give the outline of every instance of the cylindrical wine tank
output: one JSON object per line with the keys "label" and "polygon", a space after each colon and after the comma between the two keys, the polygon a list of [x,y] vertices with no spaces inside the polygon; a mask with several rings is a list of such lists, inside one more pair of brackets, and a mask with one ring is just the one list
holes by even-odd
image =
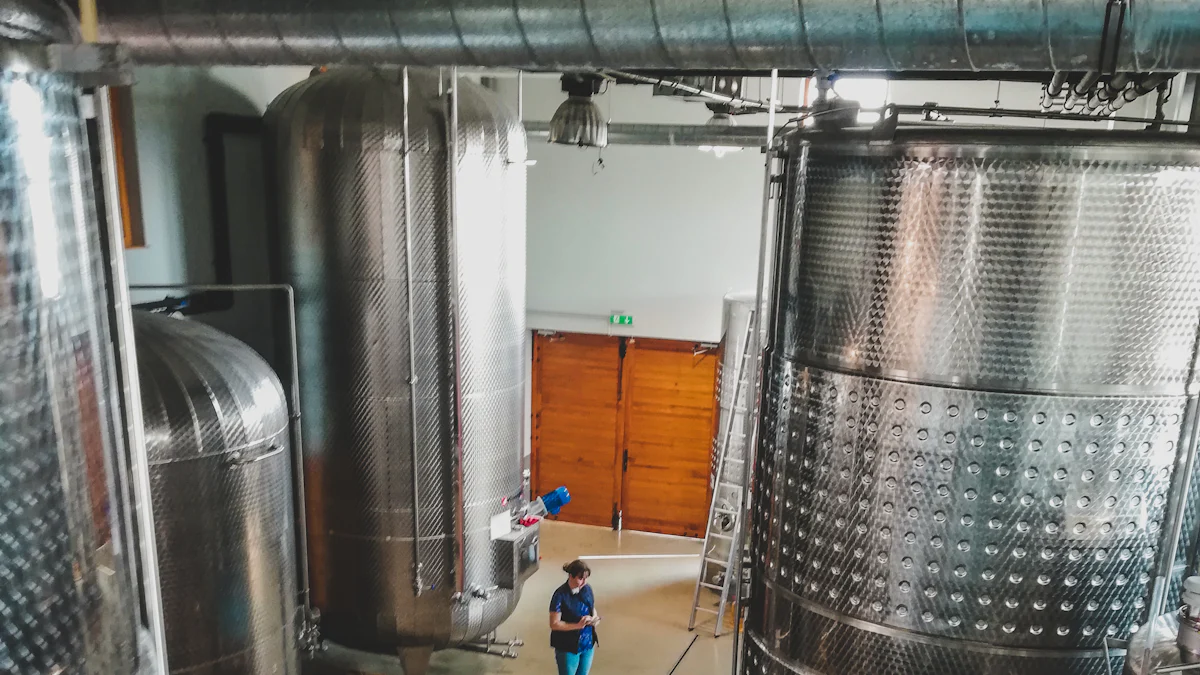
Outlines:
{"label": "cylindrical wine tank", "polygon": [[[753,319],[754,293],[730,293],[723,298],[721,357],[718,366],[718,388],[719,416],[718,429],[714,437],[710,480],[714,496],[722,510],[712,514],[711,530],[730,536],[734,534],[734,514],[740,496],[750,435],[751,417],[748,404],[753,399],[745,378],[745,369],[757,367],[757,361],[744,362],[745,353],[755,353],[754,344],[747,344],[747,338],[754,339],[748,330]],[[705,580],[721,584],[726,567],[708,560],[727,561],[730,539],[710,538],[712,548],[705,552]],[[724,447],[726,456],[725,465],[721,467],[720,458]],[[742,386],[737,385],[740,378],[743,382]]]}
{"label": "cylindrical wine tank", "polygon": [[213,675],[299,675],[296,640],[297,592],[288,408],[280,382],[268,364],[245,344],[202,323],[135,311],[134,324],[152,490],[170,672]]}
{"label": "cylindrical wine tank", "polygon": [[1179,499],[1193,446],[1200,269],[1200,149],[1176,135],[1099,135],[902,129],[888,142],[842,134],[798,133],[787,137],[775,291],[753,505],[753,581],[744,666],[745,673],[1057,675],[1106,672],[1104,637],[1126,638],[1160,600],[1156,578],[1170,575],[1173,531],[1189,509]]}
{"label": "cylindrical wine tank", "polygon": [[498,98],[464,79],[459,83],[456,155],[450,169],[449,105],[436,71],[411,70],[406,114],[403,70],[336,69],[303,82],[282,93],[267,111],[278,183],[280,276],[296,288],[313,596],[322,614],[322,635],[350,647],[394,654],[397,647],[453,646],[492,631],[513,610],[521,588],[498,588],[488,522],[520,505],[522,489],[525,310],[525,133]]}
{"label": "cylindrical wine tank", "polygon": [[130,550],[123,518],[128,503],[119,497],[117,464],[114,455],[122,440],[112,407],[111,356],[107,313],[102,300],[104,285],[88,150],[76,84],[71,76],[47,72],[32,43],[70,41],[70,16],[57,3],[33,1],[8,3],[0,15],[4,70],[0,71],[0,173],[2,221],[0,232],[0,672],[22,675],[105,675],[135,672],[135,625],[138,615],[127,566]]}

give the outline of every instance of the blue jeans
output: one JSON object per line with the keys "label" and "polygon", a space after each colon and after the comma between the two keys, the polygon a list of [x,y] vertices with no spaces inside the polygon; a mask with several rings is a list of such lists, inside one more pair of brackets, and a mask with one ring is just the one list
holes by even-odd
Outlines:
{"label": "blue jeans", "polygon": [[590,648],[579,653],[572,653],[560,650],[555,650],[555,656],[558,669],[558,675],[588,675],[590,670],[594,654],[594,648]]}

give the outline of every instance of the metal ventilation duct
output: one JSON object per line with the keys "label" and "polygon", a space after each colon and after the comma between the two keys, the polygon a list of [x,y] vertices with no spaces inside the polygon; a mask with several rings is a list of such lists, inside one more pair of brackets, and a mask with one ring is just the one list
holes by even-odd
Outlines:
{"label": "metal ventilation duct", "polygon": [[893,143],[793,134],[787,141],[784,213],[776,269],[780,270],[764,382],[765,397],[755,482],[752,549],[755,563],[744,672],[754,674],[903,672],[909,675],[1097,674],[1120,671],[1120,650],[1108,672],[1104,638],[1122,638],[1160,612],[1175,561],[1188,558],[1196,499],[1182,501],[1196,449],[1197,333],[1200,317],[1200,148],[1177,137],[955,131],[900,131]]}
{"label": "metal ventilation duct", "polygon": [[73,18],[68,14],[66,5],[49,0],[20,0],[7,2],[0,8],[0,36],[11,40],[37,42],[66,42],[71,40]]}
{"label": "metal ventilation duct", "polygon": [[1014,3],[1008,0],[741,0],[735,3],[712,0],[414,0],[366,1],[262,0],[251,5],[239,0],[98,0],[100,26],[104,39],[123,43],[142,63],[363,63],[495,66],[538,68],[592,67],[663,68],[757,68],[853,70],[1056,71],[1112,69],[1137,72],[1200,70],[1200,8],[1194,0],[1140,0],[1136,3],[1083,0]]}
{"label": "metal ventilation duct", "polygon": [[246,345],[200,322],[135,311],[134,322],[160,566],[168,658],[172,674],[299,675],[295,629],[298,623],[294,520],[287,405],[279,380],[267,363]]}
{"label": "metal ventilation duct", "polygon": [[[131,549],[122,520],[129,504],[119,495],[115,452],[120,436],[113,421],[108,319],[102,299],[104,286],[87,145],[75,82],[70,77],[36,71],[37,67],[0,71],[0,180],[3,226],[0,230],[0,625],[0,673],[98,675],[135,672],[137,659],[134,638],[138,614],[126,557]],[[25,36],[42,35],[49,39],[64,32],[53,25],[14,19],[15,7],[6,7],[0,23],[8,36],[15,21]],[[5,63],[22,63],[19,44],[5,41],[0,47]]]}
{"label": "metal ventilation duct", "polygon": [[267,112],[278,182],[282,275],[296,290],[313,596],[322,614],[321,634],[349,647],[394,654],[397,647],[427,648],[459,645],[492,631],[514,608],[522,585],[501,580],[488,523],[521,506],[525,414],[525,137],[519,123],[491,93],[466,81],[459,83],[456,126],[435,71],[413,71],[407,88],[399,70],[334,69],[282,92]]}

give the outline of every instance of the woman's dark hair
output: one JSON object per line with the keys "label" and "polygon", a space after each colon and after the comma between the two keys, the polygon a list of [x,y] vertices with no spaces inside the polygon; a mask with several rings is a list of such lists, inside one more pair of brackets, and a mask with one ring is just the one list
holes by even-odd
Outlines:
{"label": "woman's dark hair", "polygon": [[581,578],[585,576],[590,576],[591,570],[589,566],[582,560],[576,559],[564,565],[563,570],[569,575],[576,578]]}

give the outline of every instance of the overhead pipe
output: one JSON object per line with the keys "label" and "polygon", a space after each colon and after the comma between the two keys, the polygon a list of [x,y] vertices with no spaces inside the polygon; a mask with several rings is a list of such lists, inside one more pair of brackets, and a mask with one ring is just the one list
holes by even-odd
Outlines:
{"label": "overhead pipe", "polygon": [[1064,71],[1056,71],[1053,75],[1051,80],[1046,87],[1046,93],[1051,97],[1056,97],[1061,94],[1065,84],[1066,84],[1068,73]]}
{"label": "overhead pipe", "polygon": [[[766,126],[726,126],[647,124],[624,124],[610,123],[608,129],[608,144],[691,147],[708,146],[731,147],[765,147]],[[549,135],[549,122],[528,121],[523,124],[530,139],[546,140]]]}
{"label": "overhead pipe", "polygon": [[[753,351],[756,355],[755,366],[747,373],[746,389],[749,393],[750,420],[759,420],[763,402],[762,371],[765,365],[764,315],[778,282],[775,276],[779,267],[773,259],[779,232],[774,217],[776,207],[772,188],[776,183],[776,164],[779,156],[772,113],[763,139],[766,144],[759,254],[756,275],[756,294],[752,321]],[[734,617],[732,675],[741,673],[743,651],[739,646],[744,609],[742,601],[742,587],[744,580],[744,553],[747,540],[747,525],[753,512],[750,501],[751,467],[755,466],[760,428],[760,423],[751,424],[741,484],[741,513],[734,530],[730,545],[734,550],[735,567],[725,573],[733,575],[734,598]],[[778,71],[771,71],[770,101],[773,105],[778,97]],[[829,87],[820,83],[828,78],[819,78],[818,83],[818,102],[826,100]]]}
{"label": "overhead pipe", "polygon": [[1196,0],[1140,0],[1133,12],[1129,3],[1080,0],[1016,4],[1002,0],[804,0],[745,0],[737,3],[684,0],[348,0],[210,0],[96,0],[101,39],[121,43],[136,61],[147,64],[287,64],[348,63],[544,68],[788,69],[814,71],[897,71],[1040,72],[1092,70],[1102,72],[1200,71],[1200,3]]}
{"label": "overhead pipe", "polygon": [[735,108],[746,108],[764,111],[771,110],[767,102],[730,96],[692,86],[674,79],[649,76],[615,70],[606,70],[606,74],[620,81],[629,81],[669,88],[686,94],[703,98],[719,103],[723,103]]}
{"label": "overhead pipe", "polygon": [[[406,66],[401,73],[402,109],[402,132],[403,198],[405,265],[406,318],[407,322],[409,382],[409,413],[414,425],[419,418],[417,387],[419,381],[417,365],[417,347],[414,333],[415,319],[412,299],[414,295],[413,265],[406,262],[413,260],[411,198],[412,194],[411,165],[410,111],[411,97],[409,71]],[[425,590],[422,572],[424,567],[421,552],[421,500],[418,439],[416,434],[411,434],[409,446],[412,482],[412,584],[414,596],[419,598]]]}
{"label": "overhead pipe", "polygon": [[1159,73],[1154,73],[1135,80],[1118,93],[1114,93],[1114,97],[1108,104],[1106,111],[1111,113],[1119,110],[1129,103],[1153,91],[1170,79],[1172,75]]}
{"label": "overhead pipe", "polygon": [[1064,110],[1070,111],[1076,108],[1083,108],[1099,83],[1101,72],[1092,70],[1083,74],[1079,81],[1068,88],[1066,97],[1064,103]]}
{"label": "overhead pipe", "polygon": [[450,313],[453,348],[452,361],[454,385],[453,407],[454,411],[452,431],[455,510],[454,515],[454,554],[455,565],[454,578],[456,594],[460,599],[465,589],[465,533],[464,510],[467,504],[464,489],[464,436],[462,342],[464,326],[462,319],[462,293],[460,289],[459,223],[458,186],[460,137],[459,120],[459,72],[456,66],[450,69],[450,80],[446,96],[447,142],[446,147],[447,167],[447,218],[448,244],[450,251]]}

